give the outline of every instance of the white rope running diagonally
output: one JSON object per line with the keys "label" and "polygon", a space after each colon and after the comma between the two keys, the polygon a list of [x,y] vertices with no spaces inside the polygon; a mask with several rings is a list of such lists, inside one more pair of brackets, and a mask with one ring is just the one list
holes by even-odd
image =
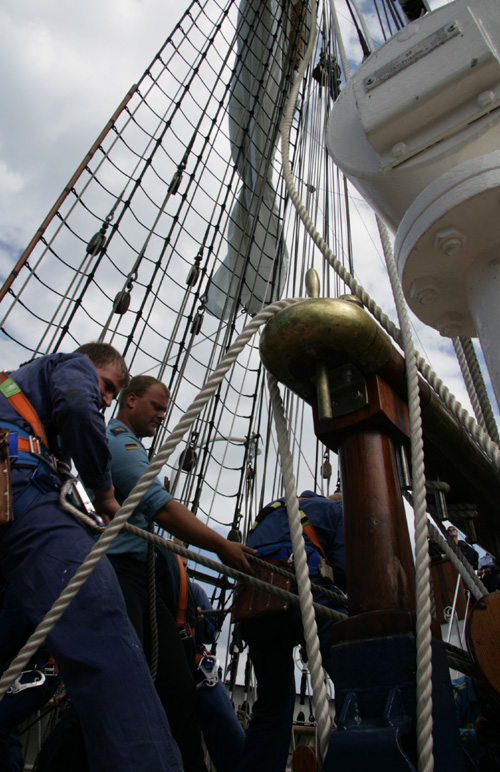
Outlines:
{"label": "white rope running diagonally", "polygon": [[468,361],[464,351],[460,337],[454,337],[452,341],[460,368],[462,375],[477,422],[483,429],[487,431],[486,424],[479,399],[470,370]]}
{"label": "white rope running diagonally", "polygon": [[[151,543],[160,545],[192,561],[244,583],[289,602],[293,605],[300,606],[300,600],[298,596],[282,588],[230,567],[199,553],[192,552],[170,540],[166,540],[158,534],[145,531],[129,524],[125,524],[124,529],[136,536],[142,537]],[[346,614],[314,602],[314,609],[318,615],[336,621],[346,620]]]}
{"label": "white rope running diagonally", "polygon": [[493,441],[498,444],[500,443],[498,430],[489,398],[472,340],[469,338],[459,337],[452,340],[468,391],[478,422],[488,433]]}
{"label": "white rope running diagonally", "polygon": [[278,446],[285,489],[290,531],[295,565],[300,606],[313,693],[312,697],[319,735],[319,755],[322,760],[327,750],[332,728],[329,713],[327,693],[316,624],[303,531],[300,517],[297,493],[293,470],[293,461],[289,446],[289,436],[282,402],[276,379],[268,372],[268,382],[277,434]]}
{"label": "white rope running diagonally", "polygon": [[[316,0],[312,0],[311,38],[305,55],[302,61],[292,88],[282,124],[282,139],[281,146],[283,174],[289,195],[303,223],[306,230],[325,258],[341,279],[360,300],[398,345],[402,345],[401,332],[335,255],[317,230],[295,187],[290,160],[290,132],[301,83],[313,54],[316,31]],[[500,448],[483,428],[472,418],[419,353],[415,352],[416,363],[419,371],[432,387],[443,403],[447,407],[486,454],[494,467],[500,472]],[[344,64],[344,75],[349,78],[348,65]],[[337,34],[340,41],[340,32],[337,28]]]}
{"label": "white rope running diagonally", "polygon": [[475,599],[478,600],[488,594],[488,591],[476,573],[473,567],[469,562],[459,546],[439,529],[430,521],[428,521],[428,528],[430,533],[437,541],[441,549],[448,557],[463,579],[464,583]]}
{"label": "white rope running diagonally", "polygon": [[172,433],[161,448],[144,474],[131,492],[119,511],[90,551],[58,598],[0,679],[0,699],[44,640],[101,558],[128,519],[148,488],[203,408],[215,392],[220,382],[236,360],[238,355],[261,326],[281,310],[304,299],[296,298],[276,301],[258,313],[236,339]]}
{"label": "white rope running diagonally", "polygon": [[430,772],[434,769],[433,748],[432,689],[431,612],[432,608],[429,556],[427,536],[426,485],[424,465],[423,436],[419,392],[418,372],[410,325],[402,290],[387,230],[383,222],[377,217],[377,223],[382,243],[392,289],[402,333],[402,341],[405,357],[410,425],[410,434],[415,541],[416,577],[416,633],[417,663],[416,680],[417,722],[416,729],[419,772]]}
{"label": "white rope running diagonally", "polygon": [[[420,359],[414,350],[410,329],[405,310],[400,310],[404,303],[402,291],[398,311],[405,327],[400,332],[396,327],[334,255],[315,227],[295,188],[289,157],[289,135],[300,85],[313,52],[316,31],[314,27],[306,54],[299,70],[291,92],[282,127],[282,148],[283,172],[289,194],[310,236],[321,250],[328,262],[374,316],[399,344],[403,346],[407,356],[406,365],[408,385],[408,400],[412,427],[411,442],[412,466],[415,479],[414,497],[415,503],[416,568],[417,616],[417,745],[419,761],[419,772],[433,772],[432,742],[431,635],[430,623],[431,619],[430,578],[426,522],[426,498],[423,453],[423,441],[419,401],[417,369]],[[398,291],[399,280],[396,273],[396,278],[392,281],[395,297]],[[312,0],[314,25],[316,18],[316,1]],[[497,466],[500,470],[500,452],[497,447],[498,455]],[[385,230],[386,242],[385,249],[388,244],[387,232]]]}

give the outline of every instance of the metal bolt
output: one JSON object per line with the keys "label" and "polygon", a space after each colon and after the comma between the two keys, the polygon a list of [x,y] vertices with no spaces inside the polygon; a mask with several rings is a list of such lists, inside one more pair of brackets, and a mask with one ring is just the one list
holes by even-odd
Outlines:
{"label": "metal bolt", "polygon": [[406,143],[401,141],[401,142],[396,143],[392,148],[392,153],[394,157],[401,157],[407,153],[408,151],[408,147]]}
{"label": "metal bolt", "polygon": [[439,319],[437,323],[437,327],[441,336],[453,338],[458,337],[462,334],[463,324],[463,317],[461,314],[454,312],[449,312]]}
{"label": "metal bolt", "polygon": [[417,279],[410,285],[410,297],[415,299],[420,305],[427,305],[433,303],[440,293],[440,286],[438,281],[434,277],[430,276]]}
{"label": "metal bolt", "polygon": [[486,107],[491,104],[495,101],[495,93],[490,90],[481,93],[477,98],[477,104],[481,107]]}
{"label": "metal bolt", "polygon": [[452,227],[437,231],[435,242],[436,247],[443,252],[446,256],[451,257],[458,255],[464,247],[466,239],[465,235],[461,233],[458,229]]}

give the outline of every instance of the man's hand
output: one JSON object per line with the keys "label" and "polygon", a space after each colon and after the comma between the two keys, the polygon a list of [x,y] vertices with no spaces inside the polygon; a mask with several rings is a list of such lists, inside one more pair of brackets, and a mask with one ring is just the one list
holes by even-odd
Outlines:
{"label": "man's hand", "polygon": [[257,554],[257,551],[245,545],[235,542],[224,540],[217,549],[217,553],[221,561],[226,564],[241,571],[253,574],[253,571],[244,554],[253,555]]}
{"label": "man's hand", "polygon": [[96,510],[103,518],[108,525],[120,508],[120,506],[114,496],[114,488],[112,485],[110,488],[101,490],[94,490],[94,495],[95,497],[93,503]]}
{"label": "man's hand", "polygon": [[178,501],[172,499],[163,506],[155,515],[155,521],[163,528],[181,540],[216,553],[222,562],[239,570],[251,573],[253,572],[244,554],[252,555],[257,551],[239,543],[227,541],[223,536],[197,519],[195,515]]}

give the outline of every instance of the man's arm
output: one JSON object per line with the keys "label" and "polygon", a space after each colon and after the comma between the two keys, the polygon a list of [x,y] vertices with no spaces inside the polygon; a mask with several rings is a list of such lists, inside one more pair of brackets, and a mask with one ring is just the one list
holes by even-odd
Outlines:
{"label": "man's arm", "polygon": [[106,523],[109,523],[120,508],[120,506],[114,496],[114,486],[108,487],[110,488],[99,490],[93,489],[94,496],[93,503],[96,510],[103,518]]}
{"label": "man's arm", "polygon": [[196,518],[194,514],[178,501],[170,499],[156,514],[154,519],[159,525],[173,535],[183,540],[194,544],[199,547],[216,553],[222,562],[239,570],[253,573],[244,554],[256,554],[256,550],[235,542],[229,542],[222,536]]}

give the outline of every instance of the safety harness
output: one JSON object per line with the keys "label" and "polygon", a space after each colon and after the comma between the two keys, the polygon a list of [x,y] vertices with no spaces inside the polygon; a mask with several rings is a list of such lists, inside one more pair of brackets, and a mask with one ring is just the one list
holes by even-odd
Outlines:
{"label": "safety harness", "polygon": [[[319,553],[319,573],[322,578],[333,583],[334,580],[333,569],[320,542],[315,530],[304,511],[299,508],[300,519],[304,533]],[[278,499],[265,507],[259,512],[252,527],[250,532],[252,533],[263,520],[269,515],[282,507],[286,507],[286,503],[284,499]],[[299,502],[307,500],[308,497],[298,497]]]}
{"label": "safety harness", "polygon": [[[182,639],[192,638],[195,639],[195,628],[187,622],[187,616],[189,589],[187,573],[181,559],[180,555],[176,555],[179,567],[179,575],[180,581],[178,603],[176,614],[176,624]],[[209,653],[204,645],[202,650],[197,652],[195,656],[195,664],[196,668],[195,679],[198,688],[205,685],[210,687],[215,686],[219,679],[219,664],[217,658]]]}
{"label": "safety harness", "polygon": [[194,638],[195,632],[195,628],[187,622],[188,594],[189,592],[187,575],[180,555],[176,555],[179,568],[179,591],[178,604],[176,614],[176,624],[182,639],[190,638]]}
{"label": "safety harness", "polygon": [[62,499],[61,504],[73,514],[92,528],[102,529],[104,525],[103,519],[86,504],[86,496],[82,484],[71,473],[69,467],[49,450],[49,445],[44,427],[35,409],[21,389],[8,373],[0,372],[0,392],[9,402],[13,408],[31,427],[32,435],[15,424],[2,420],[0,427],[0,495],[0,524],[9,523],[13,518],[13,506],[10,470],[12,463],[35,468],[30,480],[15,500],[17,512],[21,513],[42,493],[59,490],[65,482],[64,497],[69,495],[72,499],[67,502]]}

